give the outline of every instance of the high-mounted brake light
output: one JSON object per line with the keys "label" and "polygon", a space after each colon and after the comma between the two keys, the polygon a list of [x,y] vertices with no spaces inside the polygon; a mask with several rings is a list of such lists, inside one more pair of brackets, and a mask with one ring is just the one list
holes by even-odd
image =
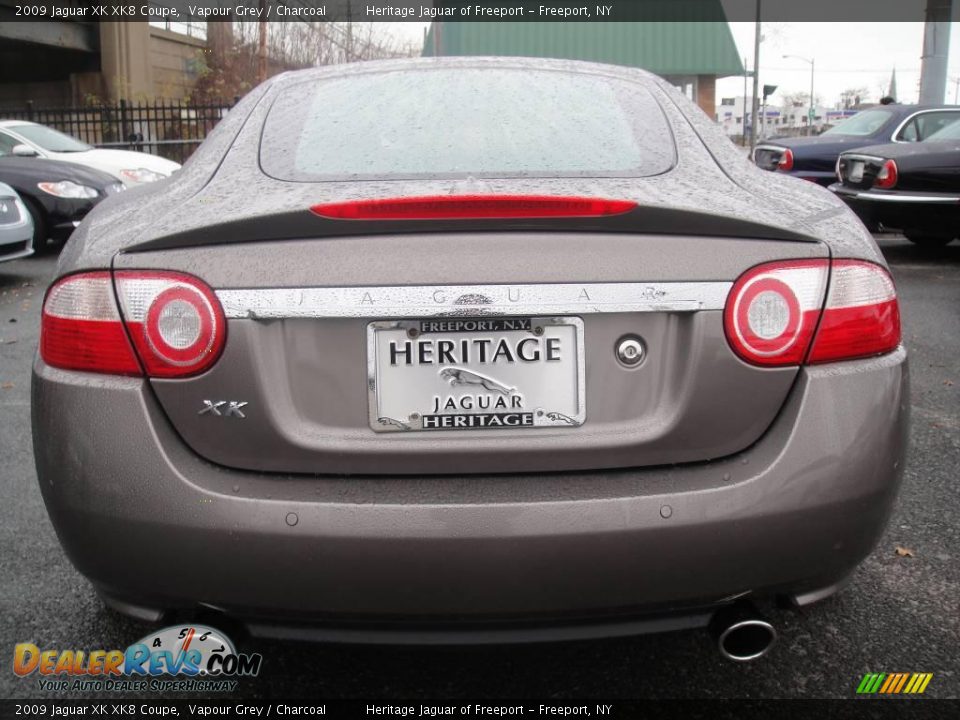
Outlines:
{"label": "high-mounted brake light", "polygon": [[312,212],[324,218],[347,220],[420,220],[443,219],[491,219],[613,216],[628,212],[637,206],[636,202],[600,198],[520,195],[446,195],[367,200],[322,204],[311,207]]}
{"label": "high-mounted brake light", "polygon": [[729,344],[742,359],[754,365],[777,366],[834,362],[884,354],[897,348],[901,339],[899,311],[892,279],[884,269],[872,263],[852,260],[835,260],[831,263],[824,259],[774,262],[751,268],[738,279],[729,293],[724,312],[724,327]]}
{"label": "high-mounted brake light", "polygon": [[[59,368],[123,375],[143,375],[171,378],[195,375],[209,368],[218,358],[226,340],[226,324],[221,305],[212,290],[198,278],[182,273],[151,271],[117,271],[112,279],[107,271],[100,271],[69,276],[57,282],[50,290],[44,304],[41,331],[41,355],[47,364]],[[119,309],[114,294],[114,283],[120,302]]]}
{"label": "high-mounted brake light", "polygon": [[873,187],[881,189],[891,189],[897,184],[898,178],[898,169],[894,159],[888,159],[882,165],[880,170],[874,179]]}
{"label": "high-mounted brake light", "polygon": [[789,171],[793,169],[794,163],[794,155],[791,149],[786,148],[781,155],[777,165],[778,169],[782,171]]}

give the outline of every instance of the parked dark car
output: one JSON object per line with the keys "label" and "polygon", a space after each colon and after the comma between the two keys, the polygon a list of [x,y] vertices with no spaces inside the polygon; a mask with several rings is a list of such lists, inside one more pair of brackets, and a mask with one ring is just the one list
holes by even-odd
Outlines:
{"label": "parked dark car", "polygon": [[627,634],[712,624],[723,654],[742,661],[764,655],[776,633],[745,601],[781,599],[803,606],[829,596],[871,551],[886,525],[902,474],[907,428],[907,365],[895,288],[877,244],[852,212],[828,191],[757,170],[706,115],[663,79],[636,69],[591,63],[508,58],[428,58],[359,63],[279,74],[244,96],[191,157],[177,177],[128,192],[96,208],[72,237],[44,301],[31,404],[39,484],[53,524],[69,557],[112,608],[155,621],[203,608],[235,617],[259,634],[359,642],[483,642]]}
{"label": "parked dark car", "polygon": [[122,190],[124,185],[107,173],[71,163],[31,157],[23,158],[0,154],[0,181],[14,188],[20,196],[33,221],[33,248],[36,253],[42,253],[49,247],[48,240],[61,241],[66,239],[95,205],[106,197]]}
{"label": "parked dark car", "polygon": [[840,155],[835,172],[839,182],[829,187],[854,210],[869,229],[885,228],[901,230],[910,241],[924,246],[943,246],[960,235],[960,122],[955,122],[922,142],[911,144],[894,143],[867,147]]}
{"label": "parked dark car", "polygon": [[864,110],[818,136],[804,137],[773,137],[758,144],[753,153],[754,162],[762,169],[781,172],[819,184],[825,187],[836,181],[835,170],[837,158],[841,152],[878,144],[891,142],[908,144],[921,141],[960,118],[960,106],[928,106],[891,104]]}

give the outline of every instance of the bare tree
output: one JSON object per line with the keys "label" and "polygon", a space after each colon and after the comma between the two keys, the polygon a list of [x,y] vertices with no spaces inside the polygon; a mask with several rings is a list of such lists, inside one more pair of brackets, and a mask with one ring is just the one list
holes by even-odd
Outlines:
{"label": "bare tree", "polygon": [[[421,50],[418,46],[401,43],[377,30],[375,23],[333,23],[327,22],[286,21],[267,23],[265,77],[289,70],[358,61],[418,55]],[[235,22],[231,23],[210,23],[209,46],[200,53],[200,76],[192,94],[194,100],[213,102],[229,101],[246,93],[256,84],[259,71],[259,24],[255,22]]]}
{"label": "bare tree", "polygon": [[840,97],[840,106],[846,109],[855,107],[861,103],[866,101],[869,94],[868,90],[865,86],[848,88],[841,92]]}

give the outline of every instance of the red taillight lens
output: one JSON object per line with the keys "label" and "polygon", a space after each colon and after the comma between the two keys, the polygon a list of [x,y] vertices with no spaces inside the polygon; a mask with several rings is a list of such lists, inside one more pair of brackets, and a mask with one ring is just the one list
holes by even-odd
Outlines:
{"label": "red taillight lens", "polygon": [[784,171],[792,170],[794,166],[794,154],[789,148],[784,150],[784,151],[781,155],[777,166],[779,170]]}
{"label": "red taillight lens", "polygon": [[881,189],[891,189],[896,185],[898,178],[898,169],[894,160],[889,159],[884,162],[874,180],[873,187]]}
{"label": "red taillight lens", "polygon": [[142,370],[131,346],[117,309],[112,280],[108,271],[77,274],[65,277],[55,283],[48,292],[44,302],[41,321],[40,355],[48,365],[64,369],[123,375],[142,375]]}
{"label": "red taillight lens", "polygon": [[497,195],[458,195],[454,196],[432,196],[369,200],[322,204],[311,207],[312,212],[324,218],[350,220],[496,219],[570,217],[597,217],[623,214],[635,208],[637,203],[630,201],[580,197]]}
{"label": "red taillight lens", "polygon": [[220,355],[226,339],[226,321],[219,301],[214,293],[205,283],[190,275],[171,272],[119,271],[114,274],[123,316],[135,348],[148,374],[153,377],[183,377],[199,374],[214,364]]}
{"label": "red taillight lens", "polygon": [[881,267],[865,261],[838,260],[833,262],[828,296],[818,332],[808,359],[808,363],[823,363],[885,354],[897,348],[901,340],[900,314],[894,284],[889,274]]}
{"label": "red taillight lens", "polygon": [[755,267],[743,274],[735,283],[729,294],[724,311],[724,327],[729,344],[742,359],[757,365],[774,366],[798,364],[802,362],[814,332],[826,289],[828,266],[827,260],[801,260],[771,263]]}
{"label": "red taillight lens", "polygon": [[[142,375],[144,368],[151,377],[185,377],[203,372],[216,362],[226,340],[226,323],[220,303],[211,289],[199,279],[182,273],[143,271],[117,271],[112,279],[109,272],[101,271],[69,276],[57,282],[48,293],[43,309],[40,348],[41,356],[47,364],[60,368],[121,375]],[[114,293],[114,283],[123,313],[119,312]]]}
{"label": "red taillight lens", "polygon": [[884,269],[872,263],[850,260],[777,261],[750,269],[737,280],[729,294],[724,311],[724,326],[729,345],[743,360],[756,365],[777,366],[833,362],[884,354],[897,348],[901,339],[899,311],[892,279]]}

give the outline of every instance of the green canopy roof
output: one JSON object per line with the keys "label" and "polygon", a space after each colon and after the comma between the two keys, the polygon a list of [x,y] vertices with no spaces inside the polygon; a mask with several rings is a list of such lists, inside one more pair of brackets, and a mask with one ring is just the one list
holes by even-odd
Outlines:
{"label": "green canopy roof", "polygon": [[433,22],[427,35],[422,54],[426,56],[530,56],[594,61],[642,68],[661,75],[743,75],[744,69],[727,22],[723,20],[711,22],[685,21],[629,22]]}

